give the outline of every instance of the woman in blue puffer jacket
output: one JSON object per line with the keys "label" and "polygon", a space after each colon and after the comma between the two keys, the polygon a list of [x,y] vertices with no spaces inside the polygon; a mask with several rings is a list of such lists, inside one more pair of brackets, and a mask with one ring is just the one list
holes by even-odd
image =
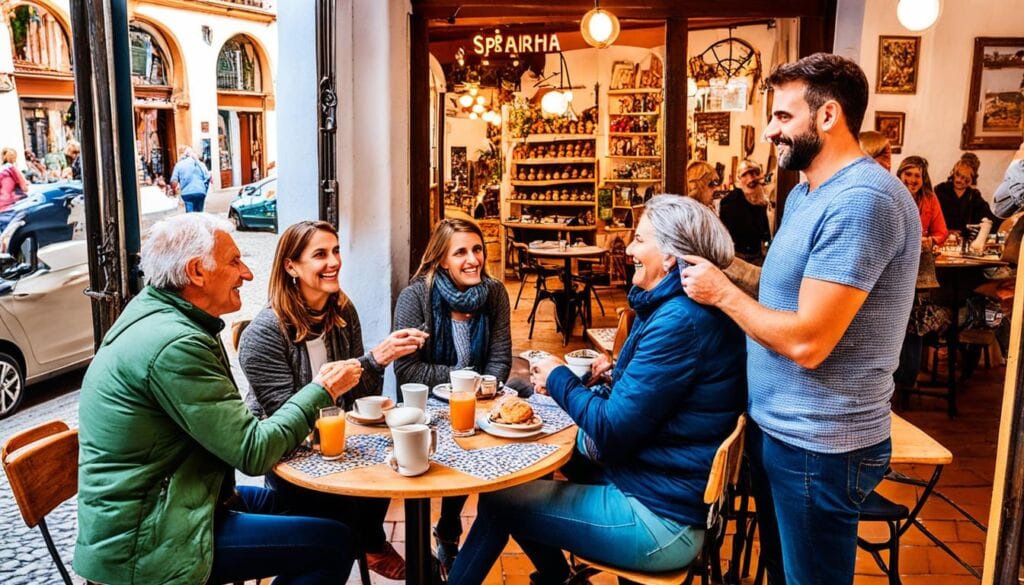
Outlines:
{"label": "woman in blue puffer jacket", "polygon": [[[688,566],[702,546],[708,509],[702,500],[714,453],[733,429],[746,404],[745,339],[740,329],[719,310],[689,300],[680,285],[678,257],[690,254],[704,257],[724,268],[732,262],[734,250],[730,235],[712,211],[694,200],[674,195],[659,195],[648,202],[627,252],[637,265],[628,301],[637,316],[607,385],[590,387],[554,358],[533,365],[532,378],[577,422],[580,432],[577,442],[581,455],[599,464],[600,480],[597,484],[540,480],[480,497],[478,517],[450,574],[450,583],[480,584],[512,536],[536,566],[532,584],[563,583],[570,574],[562,549],[608,564],[633,570],[666,571]],[[606,359],[593,364],[590,381],[603,376],[612,368]]]}

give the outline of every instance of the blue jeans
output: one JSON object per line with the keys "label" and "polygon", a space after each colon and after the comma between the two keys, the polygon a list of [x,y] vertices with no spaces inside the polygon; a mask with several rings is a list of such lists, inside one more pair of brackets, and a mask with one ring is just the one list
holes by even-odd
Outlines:
{"label": "blue jeans", "polygon": [[227,511],[219,512],[215,520],[214,557],[210,583],[223,583],[276,576],[274,585],[333,585],[344,583],[350,574],[354,558],[351,543],[351,534],[346,526],[335,521],[326,519],[280,515],[280,509],[271,490],[239,485],[238,490],[247,508],[246,512]]}
{"label": "blue jeans", "polygon": [[185,205],[186,212],[203,212],[206,195],[201,193],[199,194],[182,194],[181,197]]}
{"label": "blue jeans", "polygon": [[704,529],[686,526],[656,515],[634,498],[627,496],[612,484],[587,485],[561,481],[538,480],[498,492],[481,495],[476,519],[449,575],[449,582],[470,585],[481,583],[499,557],[511,536],[517,541],[537,569],[539,583],[562,583],[569,575],[569,567],[562,553],[564,549],[596,561],[634,570],[663,571],[685,567],[693,560],[703,544]]}
{"label": "blue jeans", "polygon": [[841,585],[853,583],[857,543],[857,531],[861,504],[880,482],[888,468],[892,445],[888,439],[876,445],[842,454],[822,454],[790,446],[766,434],[754,423],[747,426],[747,451],[751,465],[751,477],[756,505],[761,547],[761,562],[765,563],[769,585]]}

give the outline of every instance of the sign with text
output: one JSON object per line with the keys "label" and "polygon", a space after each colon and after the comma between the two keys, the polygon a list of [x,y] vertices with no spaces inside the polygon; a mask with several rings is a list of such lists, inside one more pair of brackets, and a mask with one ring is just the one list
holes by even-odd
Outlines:
{"label": "sign with text", "polygon": [[556,34],[527,34],[505,35],[497,32],[490,36],[479,34],[473,37],[473,45],[475,54],[487,57],[493,54],[502,54],[515,55],[529,53],[561,52],[558,38]]}

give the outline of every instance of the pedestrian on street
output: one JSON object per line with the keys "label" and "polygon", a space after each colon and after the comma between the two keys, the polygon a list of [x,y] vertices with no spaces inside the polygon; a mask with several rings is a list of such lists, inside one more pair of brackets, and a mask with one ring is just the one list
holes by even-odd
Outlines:
{"label": "pedestrian on street", "polygon": [[241,309],[239,287],[253,278],[230,234],[231,223],[208,214],[185,214],[156,223],[143,247],[140,262],[149,285],[129,303],[106,335],[83,380],[80,404],[78,499],[78,533],[73,567],[81,577],[109,585],[222,583],[274,576],[283,581],[326,585],[345,582],[354,558],[350,529],[335,520],[283,515],[272,491],[250,486],[234,487],[235,468],[252,477],[265,474],[310,433],[320,408],[331,406],[358,383],[362,368],[356,360],[325,362],[313,379],[262,421],[251,413],[240,397],[219,335],[224,325],[221,316]]}
{"label": "pedestrian on street", "polygon": [[205,167],[195,156],[191,147],[184,147],[181,155],[172,172],[171,184],[180,194],[187,212],[200,212],[204,211],[204,206],[211,179],[211,175]]}
{"label": "pedestrian on street", "polygon": [[0,150],[0,211],[6,211],[19,200],[27,196],[28,184],[25,178],[16,166],[17,152],[13,148],[5,147]]}
{"label": "pedestrian on street", "polygon": [[778,68],[765,80],[774,90],[772,118],[764,134],[778,148],[780,168],[804,172],[808,181],[795,187],[787,199],[783,219],[760,273],[759,300],[749,297],[712,263],[693,255],[682,258],[692,265],[681,272],[684,289],[691,299],[719,307],[747,333],[750,424],[747,437],[762,549],[769,582],[796,585],[848,585],[853,583],[860,507],[885,474],[891,453],[890,421],[893,378],[914,295],[920,249],[921,221],[906,187],[860,150],[858,137],[870,90],[864,72],[852,61],[837,55],[818,53]]}

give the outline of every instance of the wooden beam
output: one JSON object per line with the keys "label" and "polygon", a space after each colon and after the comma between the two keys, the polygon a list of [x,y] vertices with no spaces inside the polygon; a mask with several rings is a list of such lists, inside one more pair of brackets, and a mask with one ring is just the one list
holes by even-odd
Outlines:
{"label": "wooden beam", "polygon": [[671,18],[666,21],[665,33],[664,96],[663,106],[664,126],[663,151],[662,155],[665,193],[686,194],[686,168],[688,155],[687,130],[687,43],[688,31],[686,18]]}
{"label": "wooden beam", "polygon": [[[622,18],[661,20],[669,18],[714,17],[782,18],[824,15],[824,9],[829,0],[718,0],[712,3],[705,0],[603,0],[601,6]],[[412,0],[413,13],[429,20],[454,21],[477,19],[488,19],[493,23],[495,18],[540,17],[551,19],[579,18],[594,6],[592,0],[566,0],[554,3],[549,0],[518,0],[503,4],[491,3],[481,0],[467,2],[458,0]]]}
{"label": "wooden beam", "polygon": [[426,19],[411,13],[410,18],[410,163],[410,236],[409,269],[410,276],[418,266],[430,236],[430,130],[429,39]]}

